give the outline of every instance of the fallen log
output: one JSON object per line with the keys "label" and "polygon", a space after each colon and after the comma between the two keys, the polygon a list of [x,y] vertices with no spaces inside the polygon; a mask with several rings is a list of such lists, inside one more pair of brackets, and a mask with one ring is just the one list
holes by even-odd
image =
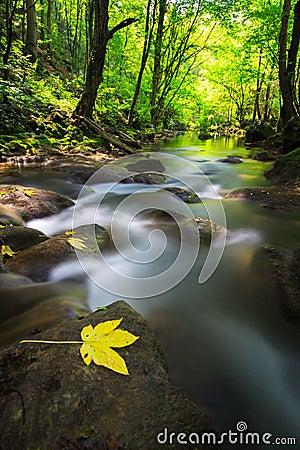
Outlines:
{"label": "fallen log", "polygon": [[136,153],[137,149],[134,148],[115,138],[109,134],[98,124],[91,119],[82,117],[81,119],[80,117],[81,122],[85,124],[89,129],[98,134],[104,139],[109,142],[115,147],[121,149],[127,153],[131,154]]}
{"label": "fallen log", "polygon": [[122,131],[115,129],[109,129],[108,132],[118,136],[122,142],[131,147],[138,149],[142,149],[142,147],[138,142]]}

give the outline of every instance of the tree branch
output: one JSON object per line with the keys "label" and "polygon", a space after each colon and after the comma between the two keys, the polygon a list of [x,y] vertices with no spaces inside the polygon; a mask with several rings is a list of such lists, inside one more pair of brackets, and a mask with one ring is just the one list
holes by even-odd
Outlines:
{"label": "tree branch", "polygon": [[122,21],[117,25],[110,30],[108,32],[108,40],[111,39],[116,32],[132,24],[133,23],[138,21],[138,19],[134,18],[129,18]]}

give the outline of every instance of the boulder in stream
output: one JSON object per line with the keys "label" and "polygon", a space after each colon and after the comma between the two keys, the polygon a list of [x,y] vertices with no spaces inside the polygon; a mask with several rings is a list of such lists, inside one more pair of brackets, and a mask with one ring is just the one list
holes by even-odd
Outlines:
{"label": "boulder in stream", "polygon": [[186,203],[201,203],[202,201],[195,192],[189,191],[178,187],[172,186],[163,189],[171,193]]}
{"label": "boulder in stream", "polygon": [[[30,278],[36,281],[44,281],[48,278],[50,271],[60,263],[68,259],[76,256],[74,246],[70,243],[70,239],[80,239],[84,246],[82,251],[87,254],[93,254],[110,242],[109,236],[106,230],[98,224],[93,225],[85,225],[74,229],[72,235],[61,234],[56,236],[51,237],[45,241],[27,248],[21,251],[8,260],[5,266],[7,270],[17,273]],[[95,234],[95,240],[92,238]]]}
{"label": "boulder in stream", "polygon": [[38,230],[21,226],[7,226],[0,229],[0,242],[4,245],[8,245],[14,252],[19,251],[32,246],[39,243],[43,242],[49,238],[45,234]]}
{"label": "boulder in stream", "polygon": [[[200,436],[204,432],[213,431],[205,415],[195,404],[190,402],[181,390],[170,383],[167,368],[167,362],[162,348],[143,318],[124,302],[120,301],[109,306],[106,311],[100,311],[84,318],[67,320],[44,332],[36,334],[35,339],[54,340],[80,340],[81,329],[90,324],[94,326],[102,321],[124,318],[120,327],[140,337],[131,347],[117,349],[119,354],[126,360],[130,375],[124,376],[92,363],[86,367],[79,353],[80,344],[67,345],[31,344],[19,344],[3,350],[0,354],[1,413],[0,422],[0,448],[66,448],[70,450],[81,449],[129,449],[133,450],[162,448],[157,439],[159,433],[164,440],[164,429],[173,434],[173,445],[168,442],[163,447],[167,449],[177,448],[179,444],[174,437],[183,432],[187,438],[192,432]],[[217,448],[212,446],[200,448]]]}
{"label": "boulder in stream", "polygon": [[189,227],[191,230],[195,226],[199,233],[200,237],[201,243],[205,245],[209,245],[211,241],[213,232],[214,236],[219,236],[222,234],[226,234],[229,232],[224,227],[211,221],[210,219],[198,217],[194,217],[194,219],[188,218],[178,213],[173,213],[173,216],[166,211],[160,210],[152,210],[144,215],[143,219],[149,227],[153,227],[157,228],[158,225],[162,227],[170,227],[176,226],[177,222],[181,226]]}
{"label": "boulder in stream", "polygon": [[[33,283],[25,285],[23,280],[23,286],[9,286],[9,284],[2,290],[0,290],[0,347],[10,345],[25,337],[46,329],[67,318],[75,317],[79,314],[86,314],[89,310],[86,301],[86,295],[82,288],[73,283],[72,285],[68,283]],[[16,275],[8,274],[0,274],[0,277],[6,276],[11,277]]]}
{"label": "boulder in stream", "polygon": [[300,148],[298,148],[287,154],[276,159],[274,166],[269,170],[265,173],[266,177],[276,183],[282,183],[289,182],[300,181]]}
{"label": "boulder in stream", "polygon": [[280,209],[287,210],[296,211],[300,209],[300,187],[294,186],[284,185],[286,186],[273,186],[263,187],[243,188],[237,189],[231,192],[225,196],[225,199],[248,199],[256,201],[262,206],[267,208],[276,209]]}
{"label": "boulder in stream", "polygon": [[[0,185],[0,204],[9,206],[14,208],[24,221],[28,221],[34,219],[48,216],[57,213],[61,210],[74,204],[73,201],[63,196],[51,191],[16,185]],[[15,225],[20,225],[19,223]]]}
{"label": "boulder in stream", "polygon": [[271,268],[273,279],[275,284],[280,291],[284,310],[289,320],[300,322],[300,248],[294,250],[292,254],[284,249],[268,245],[263,246],[263,252],[267,255],[268,261]]}

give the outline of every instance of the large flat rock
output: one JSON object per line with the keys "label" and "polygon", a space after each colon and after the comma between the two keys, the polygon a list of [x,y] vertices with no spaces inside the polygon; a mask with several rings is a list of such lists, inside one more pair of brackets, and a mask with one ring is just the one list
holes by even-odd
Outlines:
{"label": "large flat rock", "polygon": [[[167,428],[170,433],[196,433],[201,436],[202,432],[212,430],[204,413],[195,405],[188,400],[181,390],[170,383],[167,370],[167,362],[162,348],[144,319],[124,302],[120,301],[110,305],[106,311],[99,311],[81,319],[71,319],[45,332],[35,335],[35,339],[58,340],[80,340],[81,329],[91,323],[94,326],[102,321],[123,318],[120,328],[125,329],[140,337],[132,346],[118,349],[118,353],[126,360],[130,376],[121,375],[93,363],[89,366],[85,365],[79,353],[80,344],[19,344],[8,348],[0,353],[1,412],[0,421],[0,447],[4,449],[113,449],[150,450],[163,447],[157,441],[157,435]],[[162,448],[182,448],[173,438],[173,445],[167,444]],[[185,445],[186,448],[207,448],[200,445]]]}

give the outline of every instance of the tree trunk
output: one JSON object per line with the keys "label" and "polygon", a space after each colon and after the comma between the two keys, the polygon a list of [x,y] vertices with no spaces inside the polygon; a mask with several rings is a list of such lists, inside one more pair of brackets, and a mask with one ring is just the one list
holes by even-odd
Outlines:
{"label": "tree trunk", "polygon": [[26,10],[27,26],[25,46],[25,55],[29,55],[30,62],[34,63],[37,58],[37,20],[36,15],[35,0],[26,0]]}
{"label": "tree trunk", "polygon": [[137,101],[140,91],[142,79],[146,64],[148,59],[151,42],[152,40],[153,30],[155,22],[155,13],[157,1],[155,0],[152,9],[152,23],[150,27],[150,20],[152,1],[154,0],[148,0],[147,9],[145,29],[145,33],[143,50],[140,68],[137,81],[133,98],[128,118],[128,125],[132,126],[134,112]]}
{"label": "tree trunk", "polygon": [[156,101],[158,93],[159,88],[159,84],[161,77],[161,61],[162,45],[164,29],[164,21],[166,12],[167,0],[159,0],[159,15],[156,36],[154,47],[154,61],[152,81],[151,102],[150,101],[151,111],[151,122],[154,127],[157,125],[157,108]]}
{"label": "tree trunk", "polygon": [[92,116],[99,86],[103,79],[103,72],[108,41],[111,39],[116,32],[136,21],[136,19],[130,18],[123,21],[110,30],[108,29],[109,15],[109,0],[95,0],[95,14],[94,37],[93,46],[88,64],[85,84],[85,88],[73,114],[89,118],[93,117]]}
{"label": "tree trunk", "polygon": [[280,32],[279,37],[279,76],[280,88],[283,102],[282,106],[281,115],[282,124],[285,125],[296,113],[295,106],[294,108],[293,98],[290,81],[290,76],[287,69],[287,46],[288,26],[291,7],[291,0],[284,0],[283,11],[282,15]]}

